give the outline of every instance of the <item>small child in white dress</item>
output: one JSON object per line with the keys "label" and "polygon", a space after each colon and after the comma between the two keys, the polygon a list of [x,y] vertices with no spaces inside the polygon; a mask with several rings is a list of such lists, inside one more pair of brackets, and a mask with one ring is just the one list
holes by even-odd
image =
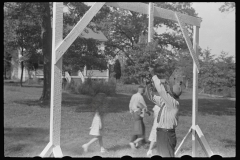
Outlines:
{"label": "small child in white dress", "polygon": [[89,141],[89,142],[82,145],[82,147],[84,150],[84,152],[87,152],[90,145],[96,141],[98,140],[99,142],[100,148],[100,152],[102,153],[106,152],[106,150],[103,146],[103,140],[102,142],[103,132],[103,127],[104,129],[102,118],[103,120],[103,115],[104,113],[103,108],[106,107],[102,105],[106,99],[106,95],[103,93],[99,93],[93,98],[92,105],[92,106],[95,110],[95,112],[89,134],[95,137]]}
{"label": "small child in white dress", "polygon": [[149,137],[149,141],[151,142],[149,148],[148,153],[147,151],[147,156],[152,156],[152,151],[156,142],[156,136],[157,136],[156,134],[157,130],[156,132],[157,125],[157,121],[158,113],[160,109],[161,108],[157,105],[155,105],[152,110],[153,110],[154,114],[154,120],[153,124]]}

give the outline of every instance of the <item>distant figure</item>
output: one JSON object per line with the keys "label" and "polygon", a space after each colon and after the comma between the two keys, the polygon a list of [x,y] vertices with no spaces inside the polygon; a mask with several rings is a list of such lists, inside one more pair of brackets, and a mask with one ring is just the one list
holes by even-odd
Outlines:
{"label": "distant figure", "polygon": [[93,119],[92,124],[90,128],[90,135],[95,136],[89,142],[83,145],[82,146],[83,150],[84,148],[84,152],[87,152],[90,145],[96,141],[98,140],[99,142],[100,148],[100,152],[102,153],[106,152],[106,150],[103,146],[103,141],[102,141],[104,125],[103,124],[103,117],[105,113],[105,110],[106,106],[104,106],[104,102],[106,99],[106,95],[103,93],[99,93],[93,98],[91,106],[95,111],[95,113]]}
{"label": "distant figure", "polygon": [[145,126],[143,120],[144,114],[146,113],[150,114],[150,113],[147,108],[146,104],[142,95],[144,92],[144,88],[143,86],[139,86],[138,88],[138,92],[136,94],[132,95],[129,105],[129,108],[130,112],[133,116],[134,122],[133,131],[133,135],[129,144],[130,145],[132,149],[136,149],[137,146],[140,141],[145,140]]}

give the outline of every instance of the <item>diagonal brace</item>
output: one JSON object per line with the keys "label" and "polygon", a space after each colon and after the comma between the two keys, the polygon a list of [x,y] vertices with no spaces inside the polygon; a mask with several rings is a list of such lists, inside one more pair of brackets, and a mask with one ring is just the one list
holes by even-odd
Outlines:
{"label": "diagonal brace", "polygon": [[193,48],[193,46],[187,34],[186,28],[185,27],[185,23],[182,22],[181,17],[179,13],[175,12],[176,18],[177,19],[181,29],[186,42],[188,47],[193,60],[197,67],[197,70],[199,74],[200,67],[198,59],[196,53]]}
{"label": "diagonal brace", "polygon": [[56,54],[55,65],[58,61],[63,55],[70,46],[79,35],[92,19],[95,16],[105,3],[106,2],[95,2],[93,6],[88,10],[82,18],[75,26],[71,31],[65,38],[56,48]]}

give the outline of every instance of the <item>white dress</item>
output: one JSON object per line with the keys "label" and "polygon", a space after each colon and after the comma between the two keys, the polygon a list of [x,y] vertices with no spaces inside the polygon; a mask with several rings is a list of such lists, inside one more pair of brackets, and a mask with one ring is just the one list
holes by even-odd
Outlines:
{"label": "white dress", "polygon": [[158,113],[160,109],[160,107],[156,105],[155,105],[153,109],[154,113],[154,120],[153,124],[149,137],[149,141],[154,142],[156,142],[156,134],[157,130],[156,132],[157,125],[157,121]]}
{"label": "white dress", "polygon": [[95,113],[92,123],[91,128],[90,126],[91,129],[89,134],[92,135],[97,136],[101,136],[102,134],[102,129],[103,125],[102,127],[102,122],[100,117],[98,113]]}

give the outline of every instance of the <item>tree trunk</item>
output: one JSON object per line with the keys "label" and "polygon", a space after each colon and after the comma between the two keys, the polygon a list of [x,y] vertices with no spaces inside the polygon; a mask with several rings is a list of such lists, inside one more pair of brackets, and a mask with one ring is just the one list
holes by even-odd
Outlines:
{"label": "tree trunk", "polygon": [[42,5],[44,9],[43,10],[42,21],[41,26],[42,32],[41,36],[42,40],[42,49],[44,62],[44,66],[43,70],[44,76],[43,88],[42,95],[40,99],[42,102],[51,100],[50,99],[51,87],[51,67],[52,49],[52,34],[51,21],[50,6],[49,2],[45,2],[47,3],[43,3]]}
{"label": "tree trunk", "polygon": [[4,79],[7,79],[6,76],[7,78],[6,74],[7,70],[5,66],[4,71]]}
{"label": "tree trunk", "polygon": [[[22,88],[22,82],[24,69],[24,64],[22,59],[21,64],[21,73],[20,84]],[[22,48],[22,51],[21,52],[23,58],[23,46]]]}
{"label": "tree trunk", "polygon": [[22,81],[23,77],[24,65],[22,60],[21,65],[21,73],[20,84],[22,88]]}
{"label": "tree trunk", "polygon": [[188,79],[186,82],[186,89],[188,89]]}

